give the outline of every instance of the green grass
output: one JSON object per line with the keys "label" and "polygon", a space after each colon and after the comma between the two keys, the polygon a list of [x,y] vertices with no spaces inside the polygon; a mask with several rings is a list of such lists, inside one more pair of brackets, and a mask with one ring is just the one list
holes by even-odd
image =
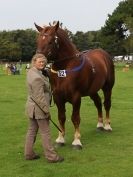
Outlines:
{"label": "green grass", "polygon": [[[128,72],[123,72],[121,67],[116,70],[116,82],[113,90],[111,116],[111,120],[113,131],[112,133],[98,132],[96,131],[97,117],[97,113],[93,103],[88,96],[82,99],[81,114],[81,123],[80,127],[82,136],[81,140],[84,148],[80,151],[72,149],[71,145],[73,138],[74,129],[70,119],[71,115],[71,106],[67,104],[66,138],[66,146],[57,149],[58,153],[65,157],[65,162],[58,164],[48,164],[43,156],[43,152],[41,144],[40,135],[38,135],[37,141],[35,146],[36,152],[41,153],[41,159],[34,161],[28,161],[24,160],[23,150],[28,123],[25,113],[26,92],[25,79],[25,71],[23,68],[23,74],[14,76],[12,75],[8,76],[4,74],[1,66],[0,69],[0,177],[132,177],[133,175],[133,99],[133,70],[130,69]],[[51,125],[52,141],[55,141],[58,132],[52,124]],[[55,105],[51,109],[52,118],[57,124],[57,113]]]}

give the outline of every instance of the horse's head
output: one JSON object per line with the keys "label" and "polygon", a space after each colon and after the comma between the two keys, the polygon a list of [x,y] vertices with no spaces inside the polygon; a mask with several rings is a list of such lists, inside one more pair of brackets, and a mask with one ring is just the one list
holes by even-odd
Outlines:
{"label": "horse's head", "polygon": [[39,32],[39,35],[37,39],[37,48],[36,52],[38,53],[42,53],[43,54],[47,57],[50,57],[48,56],[52,57],[54,55],[55,57],[55,53],[58,47],[57,37],[56,33],[59,27],[59,21],[53,26],[47,26],[43,27],[43,28],[39,26],[36,23],[35,26]]}

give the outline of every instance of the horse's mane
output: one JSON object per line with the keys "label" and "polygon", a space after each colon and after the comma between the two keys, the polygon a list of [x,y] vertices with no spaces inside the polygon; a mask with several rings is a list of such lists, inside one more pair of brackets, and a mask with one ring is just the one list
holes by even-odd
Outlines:
{"label": "horse's mane", "polygon": [[69,33],[66,29],[63,29],[59,27],[57,31],[57,36],[62,43],[67,47],[68,50],[68,47],[71,51],[73,49],[74,52],[78,50],[77,49],[76,47],[70,38]]}

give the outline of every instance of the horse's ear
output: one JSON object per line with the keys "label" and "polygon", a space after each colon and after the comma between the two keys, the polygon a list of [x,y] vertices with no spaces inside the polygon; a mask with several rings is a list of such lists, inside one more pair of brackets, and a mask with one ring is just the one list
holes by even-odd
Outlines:
{"label": "horse's ear", "polygon": [[39,26],[35,23],[34,24],[35,26],[38,31],[40,32],[44,29],[43,28]]}
{"label": "horse's ear", "polygon": [[59,27],[59,21],[57,21],[54,27],[54,30],[57,31]]}

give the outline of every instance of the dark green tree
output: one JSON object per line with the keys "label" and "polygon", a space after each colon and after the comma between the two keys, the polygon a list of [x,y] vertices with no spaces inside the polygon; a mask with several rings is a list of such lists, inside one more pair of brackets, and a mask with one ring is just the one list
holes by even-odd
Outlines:
{"label": "dark green tree", "polygon": [[20,30],[14,31],[14,42],[17,42],[21,49],[22,54],[21,55],[22,60],[30,60],[34,53],[35,53],[36,47],[36,32],[31,29],[26,29],[28,30]]}
{"label": "dark green tree", "polygon": [[128,54],[127,43],[129,42],[127,42],[131,37],[133,26],[131,22],[132,20],[133,22],[133,1],[131,0],[126,0],[121,2],[120,2],[118,7],[116,8],[112,14],[113,15],[108,15],[108,18],[105,23],[104,27],[101,28],[100,42],[102,47],[103,48],[114,55],[124,55]]}
{"label": "dark green tree", "polygon": [[99,37],[100,31],[89,31],[85,33],[81,32],[78,31],[75,35],[73,35],[72,39],[75,44],[80,51],[88,50],[90,49],[99,48],[100,46],[100,42]]}
{"label": "dark green tree", "polygon": [[21,59],[22,61],[31,60],[31,58],[35,52],[36,48],[36,37],[37,33],[31,29],[26,29],[28,30],[22,30],[4,31],[0,32],[0,59],[6,58],[8,60],[16,60],[16,61]]}

